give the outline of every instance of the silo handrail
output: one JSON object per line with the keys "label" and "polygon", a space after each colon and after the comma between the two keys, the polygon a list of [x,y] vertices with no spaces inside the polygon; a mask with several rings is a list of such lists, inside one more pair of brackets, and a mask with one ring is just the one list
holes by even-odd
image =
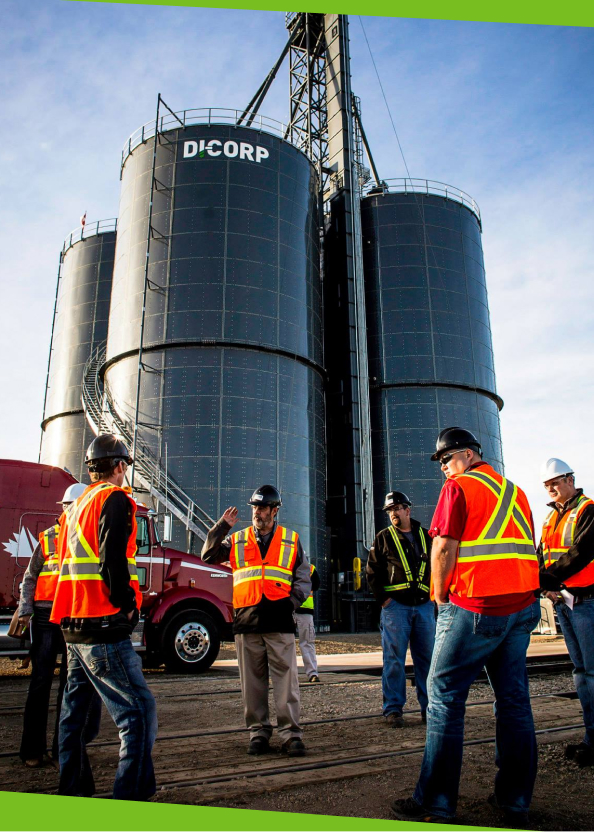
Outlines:
{"label": "silo handrail", "polygon": [[[173,477],[165,472],[151,450],[143,443],[137,440],[136,453],[136,470],[141,480],[153,496],[179,519],[183,522],[186,527],[204,540],[208,531],[215,523],[214,519],[183,491]],[[126,419],[123,408],[117,406],[107,384],[101,382],[100,371],[105,362],[106,346],[102,342],[92,353],[87,361],[84,369],[81,399],[86,418],[96,435],[107,428],[119,435],[131,446],[134,429],[133,420]]]}
{"label": "silo handrail", "polygon": [[63,245],[62,255],[73,245],[77,242],[101,234],[112,232],[116,232],[117,228],[117,218],[111,218],[109,219],[96,221],[92,223],[88,223],[73,230],[66,238]]}
{"label": "silo handrail", "polygon": [[480,224],[481,218],[479,206],[471,196],[460,189],[443,182],[428,179],[403,177],[383,180],[379,184],[372,182],[367,183],[363,189],[363,196],[369,195],[372,190],[374,196],[380,188],[384,193],[404,193],[432,195],[441,196],[462,204],[471,210],[476,216]]}
{"label": "silo handrail", "polygon": [[[211,107],[187,109],[176,112],[172,111],[159,118],[159,133],[178,128],[199,125],[243,126],[241,122],[248,120],[252,129],[256,128],[262,132],[277,136],[286,140],[288,126],[277,120],[264,116],[259,113],[251,113],[236,109]],[[122,151],[121,167],[122,169],[128,157],[134,149],[155,135],[155,120],[138,128],[127,140]],[[298,146],[298,142],[290,142]]]}

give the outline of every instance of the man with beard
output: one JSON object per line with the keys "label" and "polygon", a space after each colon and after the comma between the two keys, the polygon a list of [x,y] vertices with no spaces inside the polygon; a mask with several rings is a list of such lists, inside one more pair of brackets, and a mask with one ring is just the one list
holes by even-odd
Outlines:
{"label": "man with beard", "polygon": [[430,600],[430,563],[431,537],[419,522],[411,518],[411,502],[404,492],[392,491],[386,495],[383,509],[388,513],[390,525],[378,533],[371,549],[366,569],[369,585],[376,599],[381,605],[380,627],[382,636],[383,664],[382,684],[383,692],[383,712],[386,724],[394,728],[404,727],[403,709],[406,701],[405,661],[409,642],[414,666],[417,695],[424,723],[428,700],[426,682],[433,649],[435,630],[434,604]]}
{"label": "man with beard", "polygon": [[270,751],[269,741],[272,734],[272,726],[269,718],[268,689],[270,674],[275,702],[278,733],[282,743],[281,751],[292,757],[303,756],[305,752],[300,723],[300,702],[296,652],[294,611],[305,602],[311,591],[310,567],[297,533],[277,524],[277,516],[282,503],[279,491],[272,485],[264,485],[254,491],[249,502],[252,508],[252,525],[230,535],[232,528],[239,519],[237,507],[229,507],[209,532],[201,553],[202,560],[211,563],[229,562],[233,571],[234,631],[246,723],[250,731],[249,755],[259,755]]}

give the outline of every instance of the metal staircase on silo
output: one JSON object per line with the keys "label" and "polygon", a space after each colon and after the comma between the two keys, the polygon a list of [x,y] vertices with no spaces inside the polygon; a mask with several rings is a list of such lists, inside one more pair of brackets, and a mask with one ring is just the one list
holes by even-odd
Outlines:
{"label": "metal staircase on silo", "polygon": [[[204,541],[208,531],[216,522],[199,506],[190,497],[166,471],[150,449],[136,438],[135,471],[148,492],[169,512],[179,519],[187,529]],[[102,381],[100,373],[105,361],[106,344],[102,343],[93,351],[84,368],[81,399],[86,418],[95,435],[108,431],[119,435],[132,448],[134,434],[134,423],[122,415],[122,408],[117,406],[106,383]]]}

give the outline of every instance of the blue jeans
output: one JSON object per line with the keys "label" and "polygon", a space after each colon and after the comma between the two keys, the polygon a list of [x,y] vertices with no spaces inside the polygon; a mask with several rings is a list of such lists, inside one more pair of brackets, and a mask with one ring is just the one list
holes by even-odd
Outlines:
{"label": "blue jeans", "polygon": [[157,791],[151,753],[157,731],[156,704],[143,676],[141,661],[132,646],[130,638],[113,644],[68,644],[68,678],[63,700],[60,727],[60,775],[59,794],[89,796],[94,793],[94,784],[84,745],[89,741],[87,722],[90,706],[96,690],[119,730],[121,743],[113,793],[113,799],[132,800],[146,800]]}
{"label": "blue jeans", "polygon": [[575,686],[582,707],[584,722],[586,730],[584,740],[586,744],[594,747],[594,599],[588,599],[578,604],[571,610],[563,603],[556,604],[556,609],[560,626],[564,635],[568,651],[574,667],[573,674]]}
{"label": "blue jeans", "polygon": [[540,618],[540,604],[536,601],[522,611],[506,616],[486,616],[470,612],[452,603],[439,606],[435,645],[428,681],[429,702],[427,714],[427,737],[421,772],[413,797],[423,808],[447,820],[455,815],[462,762],[465,706],[470,686],[485,666],[496,700],[496,763],[498,770],[495,780],[495,795],[500,806],[512,812],[526,812],[530,805],[537,769],[537,748],[529,694],[526,659],[531,633]]}
{"label": "blue jeans", "polygon": [[380,624],[382,639],[383,661],[382,686],[383,694],[383,715],[401,714],[406,701],[406,686],[405,667],[406,655],[409,643],[414,667],[417,695],[422,712],[427,710],[427,678],[434,644],[435,630],[434,604],[429,601],[418,606],[407,606],[391,599],[389,604],[381,609]]}

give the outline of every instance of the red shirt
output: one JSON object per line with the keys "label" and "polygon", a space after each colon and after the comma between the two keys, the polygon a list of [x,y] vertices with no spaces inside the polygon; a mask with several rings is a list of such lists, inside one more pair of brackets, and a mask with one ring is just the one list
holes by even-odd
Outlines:
{"label": "red shirt", "polygon": [[[463,490],[454,478],[448,478],[444,484],[434,514],[429,531],[431,537],[450,537],[459,541],[462,537],[467,517],[466,500]],[[518,593],[511,593],[506,595],[468,598],[450,594],[449,601],[469,611],[486,615],[508,615],[519,611],[527,607],[535,598],[533,591]],[[467,470],[476,469],[484,463],[477,463]],[[534,531],[531,517],[532,532],[534,537]]]}

